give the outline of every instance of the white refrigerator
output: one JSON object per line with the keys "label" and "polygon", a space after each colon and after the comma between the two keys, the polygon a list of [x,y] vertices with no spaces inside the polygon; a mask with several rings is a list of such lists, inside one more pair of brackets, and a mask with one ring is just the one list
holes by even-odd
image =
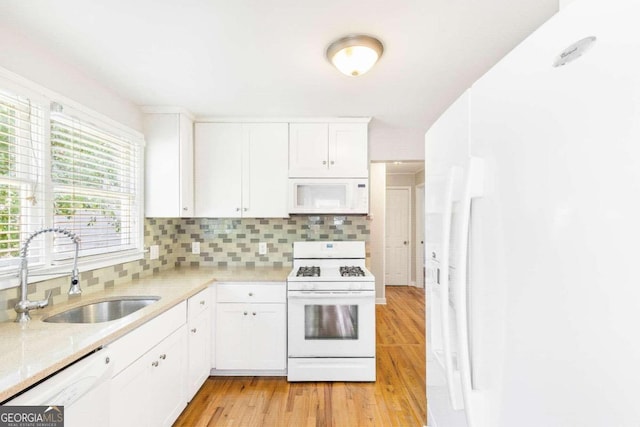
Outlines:
{"label": "white refrigerator", "polygon": [[640,427],[640,0],[576,0],[549,20],[467,90],[426,133],[426,182],[425,231],[427,271],[427,423],[428,427]]}

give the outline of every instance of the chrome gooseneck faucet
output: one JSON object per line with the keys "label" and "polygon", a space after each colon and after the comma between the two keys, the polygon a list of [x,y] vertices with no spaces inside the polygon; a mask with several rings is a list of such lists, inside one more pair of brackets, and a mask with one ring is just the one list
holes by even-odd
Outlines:
{"label": "chrome gooseneck faucet", "polygon": [[71,274],[71,279],[70,288],[68,292],[69,295],[77,295],[82,293],[79,282],[79,272],[77,267],[77,263],[80,239],[77,235],[67,230],[60,228],[46,228],[35,232],[28,237],[23,246],[20,252],[20,268],[19,272],[20,288],[20,300],[15,306],[15,310],[17,314],[16,322],[25,322],[30,320],[29,310],[37,309],[46,307],[49,303],[50,291],[46,299],[37,301],[29,301],[27,297],[28,271],[28,259],[27,261],[28,248],[32,240],[39,235],[50,232],[63,234],[71,239],[75,245],[75,250],[73,266]]}

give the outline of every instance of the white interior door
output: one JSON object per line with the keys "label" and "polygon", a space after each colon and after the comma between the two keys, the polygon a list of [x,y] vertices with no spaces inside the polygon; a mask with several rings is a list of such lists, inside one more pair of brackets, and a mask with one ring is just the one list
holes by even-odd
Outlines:
{"label": "white interior door", "polygon": [[386,191],[386,232],[385,285],[408,285],[410,281],[410,252],[411,196],[409,187],[388,187]]}
{"label": "white interior door", "polygon": [[425,194],[425,185],[420,185],[416,187],[415,196],[416,200],[415,207],[415,223],[416,234],[414,239],[416,259],[415,263],[416,267],[415,277],[416,279],[416,286],[423,288],[425,284],[425,238],[424,234],[425,218],[424,214],[425,202],[424,196]]}

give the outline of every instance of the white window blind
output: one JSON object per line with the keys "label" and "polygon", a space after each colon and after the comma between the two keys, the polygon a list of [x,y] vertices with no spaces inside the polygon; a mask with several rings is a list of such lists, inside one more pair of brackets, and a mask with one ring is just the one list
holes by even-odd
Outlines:
{"label": "white window blind", "polygon": [[[0,91],[0,267],[16,265],[21,243],[30,233],[42,227],[44,219],[44,204],[41,199],[42,185],[43,115],[42,107],[34,104],[27,98]],[[42,260],[43,246],[41,241],[33,243],[29,252],[30,258],[34,261]]]}
{"label": "white window blind", "polygon": [[[50,117],[51,131],[51,175],[54,209],[52,225],[70,230],[80,236],[80,256],[135,249],[139,241],[140,225],[139,211],[140,205],[138,184],[139,154],[137,143],[82,120],[53,110]],[[75,245],[65,236],[54,236],[53,259],[60,260],[72,257]]]}

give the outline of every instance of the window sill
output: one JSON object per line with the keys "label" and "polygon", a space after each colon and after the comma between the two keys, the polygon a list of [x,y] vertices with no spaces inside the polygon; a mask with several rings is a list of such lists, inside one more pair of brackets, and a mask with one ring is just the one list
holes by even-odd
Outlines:
{"label": "window sill", "polygon": [[[81,273],[84,272],[139,260],[144,258],[144,251],[138,250],[129,251],[115,254],[87,257],[78,260],[78,268]],[[71,275],[73,260],[58,261],[54,265],[44,266],[39,266],[29,269],[28,284],[34,283]],[[2,290],[19,286],[19,282],[17,270],[0,274],[0,290]]]}

